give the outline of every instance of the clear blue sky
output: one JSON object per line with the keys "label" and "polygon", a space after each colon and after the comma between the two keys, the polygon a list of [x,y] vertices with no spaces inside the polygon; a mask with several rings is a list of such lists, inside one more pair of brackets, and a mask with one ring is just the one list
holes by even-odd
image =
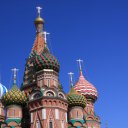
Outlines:
{"label": "clear blue sky", "polygon": [[80,58],[84,60],[84,64],[83,66],[84,70],[84,74],[89,81],[95,85],[98,90],[99,94],[99,98],[96,103],[95,110],[97,114],[101,117],[102,127],[103,128],[105,127],[105,123],[108,122],[109,128],[123,128],[128,126],[128,101],[127,97],[128,93],[128,2],[121,0],[53,0],[1,0],[0,5],[0,73],[2,77],[2,83],[8,87],[8,88],[12,86],[11,80],[12,78],[11,68],[15,67],[19,68],[18,82],[20,87],[23,76],[25,61],[29,54],[35,38],[35,27],[33,22],[36,17],[36,11],[35,7],[39,5],[43,7],[42,15],[45,20],[45,30],[51,33],[51,34],[48,40],[48,44],[53,54],[59,59],[61,66],[60,76],[60,80],[64,87],[65,92],[68,92],[69,88],[69,81],[67,73],[72,70],[75,73],[74,78],[75,82],[78,78],[79,74],[76,59]]}

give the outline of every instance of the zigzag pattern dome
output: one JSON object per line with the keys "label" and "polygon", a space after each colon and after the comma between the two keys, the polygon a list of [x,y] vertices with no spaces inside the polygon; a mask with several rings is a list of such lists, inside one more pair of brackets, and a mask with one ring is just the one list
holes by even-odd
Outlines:
{"label": "zigzag pattern dome", "polygon": [[97,99],[98,95],[98,93],[96,89],[91,83],[86,80],[82,73],[83,72],[80,72],[80,76],[79,79],[75,85],[74,88],[77,92],[79,92],[87,98],[90,98],[94,100],[95,101]]}
{"label": "zigzag pattern dome", "polygon": [[44,69],[52,69],[56,71],[57,72],[59,72],[60,66],[60,65],[57,59],[51,54],[47,48],[44,48],[43,52],[39,55],[35,53],[34,57],[35,55],[34,59],[35,57],[34,63],[34,67],[35,67],[37,71]]}
{"label": "zigzag pattern dome", "polygon": [[6,91],[8,91],[6,87],[0,83],[0,100],[2,96],[6,93],[8,92]]}
{"label": "zigzag pattern dome", "polygon": [[3,95],[2,99],[2,103],[6,106],[15,104],[18,105],[22,105],[26,103],[27,99],[24,92],[22,92],[18,89],[16,85],[14,85],[10,91],[9,91],[4,95]]}

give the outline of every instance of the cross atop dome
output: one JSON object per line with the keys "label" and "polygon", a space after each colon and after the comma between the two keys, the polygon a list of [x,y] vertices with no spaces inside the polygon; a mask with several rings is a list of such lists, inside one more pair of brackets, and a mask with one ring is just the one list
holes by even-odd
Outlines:
{"label": "cross atop dome", "polygon": [[77,61],[78,62],[80,71],[82,71],[82,64],[83,60],[79,59],[75,61]]}
{"label": "cross atop dome", "polygon": [[40,16],[41,10],[42,8],[38,6],[39,7],[36,7],[38,14],[39,18]]}
{"label": "cross atop dome", "polygon": [[51,34],[45,31],[43,32],[45,43],[47,43],[47,35]]}
{"label": "cross atop dome", "polygon": [[38,17],[34,20],[36,21],[34,21],[36,25],[40,24],[44,24],[44,21],[42,17],[41,19],[41,9],[43,8],[39,7],[36,7],[38,15]]}
{"label": "cross atop dome", "polygon": [[11,69],[13,73],[13,77],[14,83],[12,84],[16,85],[16,83],[17,73],[19,69],[15,68],[14,68],[12,69]]}
{"label": "cross atop dome", "polygon": [[72,89],[73,86],[73,77],[74,73],[70,72],[68,74],[70,78],[70,83]]}

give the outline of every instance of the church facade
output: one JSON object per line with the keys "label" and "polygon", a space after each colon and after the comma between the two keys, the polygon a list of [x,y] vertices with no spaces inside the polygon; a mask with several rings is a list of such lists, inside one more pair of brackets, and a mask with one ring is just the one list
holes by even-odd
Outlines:
{"label": "church facade", "polygon": [[[70,81],[71,88],[68,94],[65,93],[59,80],[59,74],[60,66],[59,62],[54,55],[52,55],[48,47],[47,43],[47,39],[46,37],[48,33],[44,31],[44,21],[42,17],[41,19],[40,12],[41,7],[38,7],[38,16],[35,20],[34,23],[36,27],[36,38],[30,54],[26,62],[24,73],[23,81],[20,89],[18,89],[16,81],[16,75],[17,69],[13,69],[14,75],[14,82],[13,86],[10,90],[4,89],[5,87],[0,83],[0,89],[7,90],[1,92],[0,103],[0,122],[1,128],[100,128],[100,119],[95,113],[94,104],[98,97],[98,93],[95,87],[89,82],[85,78],[82,72],[81,65],[80,66],[80,74],[77,82],[73,85],[72,78],[72,73],[70,73],[71,78]],[[80,65],[81,60],[78,60]]]}

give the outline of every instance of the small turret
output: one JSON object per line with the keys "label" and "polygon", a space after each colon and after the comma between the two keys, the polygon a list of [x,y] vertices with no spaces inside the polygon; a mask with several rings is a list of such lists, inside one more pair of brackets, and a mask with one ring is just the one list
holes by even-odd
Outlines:
{"label": "small turret", "polygon": [[22,113],[22,105],[24,105],[26,103],[27,99],[23,91],[22,93],[18,88],[16,84],[16,77],[17,69],[15,68],[11,70],[14,72],[14,79],[13,79],[14,81],[13,86],[10,91],[7,92],[2,98],[2,102],[6,108],[6,120],[7,126],[9,126],[14,127],[18,125],[19,127],[20,128],[21,128],[20,125],[21,127]]}
{"label": "small turret", "polygon": [[83,113],[84,108],[86,105],[86,101],[85,97],[81,94],[80,94],[74,90],[73,86],[72,77],[73,73],[69,73],[70,77],[70,82],[71,88],[69,93],[67,97],[69,106],[69,126],[77,127],[80,126],[78,127],[84,126],[84,121],[83,116],[84,118]]}

